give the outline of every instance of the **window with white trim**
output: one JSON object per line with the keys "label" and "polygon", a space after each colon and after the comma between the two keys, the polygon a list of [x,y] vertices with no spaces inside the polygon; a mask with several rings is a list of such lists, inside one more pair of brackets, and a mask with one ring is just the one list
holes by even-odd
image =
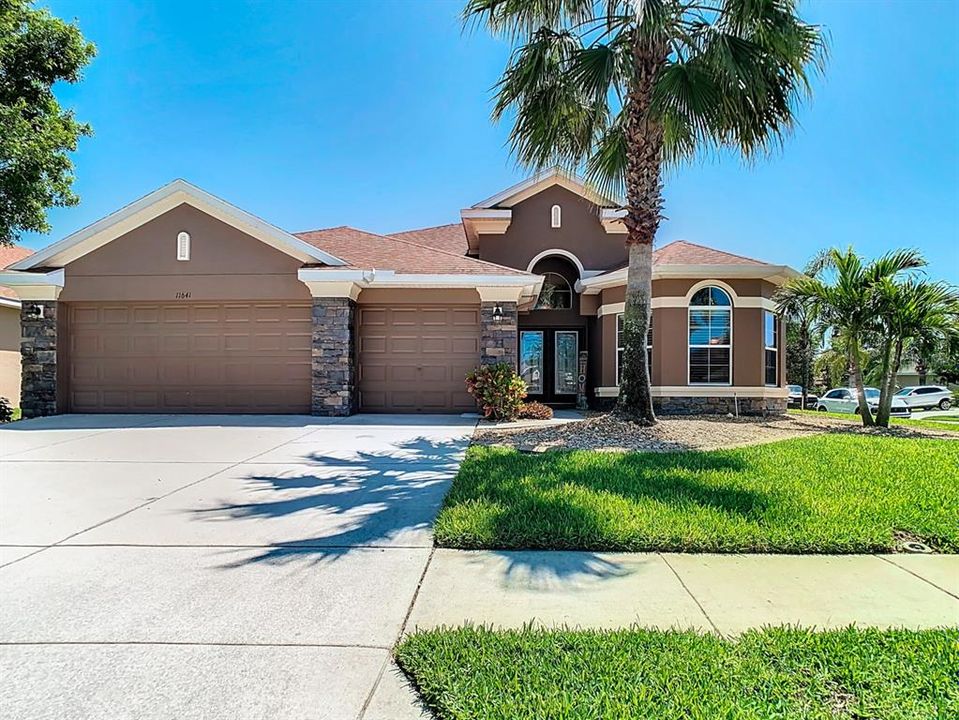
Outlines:
{"label": "window with white trim", "polygon": [[554,272],[548,272],[543,275],[544,279],[541,290],[534,308],[536,310],[549,310],[570,309],[572,305],[572,288],[569,282],[564,276]]}
{"label": "window with white trim", "polygon": [[721,288],[714,286],[708,286],[697,291],[691,298],[688,311],[688,381],[690,385],[731,385],[732,344],[731,340],[732,304],[729,295]]}
{"label": "window with white trim", "polygon": [[551,224],[551,228],[561,228],[561,206],[557,205],[553,205],[550,212]]}
{"label": "window with white trim", "polygon": [[766,386],[778,386],[778,351],[779,325],[777,316],[772,312],[764,310],[764,381]]}
{"label": "window with white trim", "polygon": [[[619,385],[622,372],[622,368],[624,353],[624,313],[619,313],[616,317],[616,385]],[[646,344],[647,360],[648,371],[651,379],[652,375],[652,356],[653,334],[653,317],[650,315]]]}
{"label": "window with white trim", "polygon": [[177,235],[176,254],[176,259],[179,261],[190,261],[190,250],[191,240],[190,235],[186,232],[181,232]]}

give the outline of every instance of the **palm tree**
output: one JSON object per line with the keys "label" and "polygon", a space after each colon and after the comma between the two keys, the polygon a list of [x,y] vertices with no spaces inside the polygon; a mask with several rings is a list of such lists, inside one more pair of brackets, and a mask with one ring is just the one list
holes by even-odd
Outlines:
{"label": "palm tree", "polygon": [[[816,345],[821,344],[822,337],[815,305],[806,301],[805,297],[796,293],[790,286],[784,286],[778,290],[774,298],[777,303],[777,312],[796,328],[799,338],[801,386],[801,408],[806,409],[808,389],[812,382],[813,366],[817,349]],[[828,260],[826,253],[820,253],[807,263],[803,273],[814,279],[827,266]]]}
{"label": "palm tree", "polygon": [[888,426],[894,388],[893,384],[901,366],[904,353],[912,347],[930,348],[944,345],[959,332],[959,290],[945,283],[911,278],[898,283],[889,278],[879,285],[881,311],[879,315],[883,333],[882,352],[881,396],[876,421],[879,426]]}
{"label": "palm tree", "polygon": [[497,86],[493,119],[512,116],[511,146],[520,163],[537,168],[559,165],[571,170],[585,169],[587,179],[607,196],[625,194],[628,261],[624,323],[624,358],[617,409],[619,416],[647,424],[655,423],[645,348],[650,311],[653,242],[662,217],[663,166],[693,159],[709,149],[730,148],[747,158],[775,149],[793,125],[796,101],[810,90],[810,75],[825,59],[825,43],[819,28],[800,21],[793,0],[467,0],[465,19],[485,24],[492,33],[506,36],[517,46]]}
{"label": "palm tree", "polygon": [[827,251],[824,261],[824,271],[832,275],[830,283],[820,277],[801,276],[787,281],[784,290],[809,304],[824,324],[840,336],[848,355],[850,372],[857,390],[859,408],[864,426],[873,425],[874,421],[866,399],[862,360],[866,343],[880,331],[881,314],[886,306],[886,283],[896,279],[902,272],[924,266],[926,261],[915,250],[895,250],[867,263],[850,247],[844,251],[833,249]]}

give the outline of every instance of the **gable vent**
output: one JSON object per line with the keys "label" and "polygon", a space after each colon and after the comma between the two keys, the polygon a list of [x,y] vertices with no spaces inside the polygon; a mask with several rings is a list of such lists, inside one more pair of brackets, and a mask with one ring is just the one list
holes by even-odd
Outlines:
{"label": "gable vent", "polygon": [[553,205],[551,209],[551,228],[561,228],[561,207],[558,205]]}
{"label": "gable vent", "polygon": [[190,261],[190,249],[191,240],[190,235],[186,232],[180,232],[177,236],[177,261]]}

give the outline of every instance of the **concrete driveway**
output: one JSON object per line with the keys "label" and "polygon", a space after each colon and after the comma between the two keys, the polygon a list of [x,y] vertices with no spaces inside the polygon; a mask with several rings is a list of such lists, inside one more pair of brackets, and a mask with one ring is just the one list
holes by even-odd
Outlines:
{"label": "concrete driveway", "polygon": [[474,421],[458,417],[366,416],[332,420],[283,416],[63,416],[17,423],[0,428],[0,716],[6,718],[390,718],[416,716],[407,691],[389,661],[389,650],[402,630],[431,551],[430,525],[465,449]]}

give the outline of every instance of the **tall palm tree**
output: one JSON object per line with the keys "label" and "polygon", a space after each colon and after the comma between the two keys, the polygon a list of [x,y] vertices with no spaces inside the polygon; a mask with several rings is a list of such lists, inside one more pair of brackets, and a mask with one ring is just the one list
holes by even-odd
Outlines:
{"label": "tall palm tree", "polygon": [[905,271],[925,266],[925,261],[916,250],[894,250],[867,263],[850,247],[845,250],[830,249],[824,259],[824,271],[832,276],[828,279],[804,275],[787,281],[785,290],[808,303],[824,324],[840,335],[848,355],[850,372],[857,390],[859,408],[864,426],[873,425],[874,421],[866,399],[862,363],[864,343],[881,331],[881,314],[886,306],[885,288],[887,282],[894,280]]}
{"label": "tall palm tree", "polygon": [[928,348],[943,345],[959,332],[959,290],[945,283],[911,278],[898,283],[888,279],[879,285],[881,311],[879,315],[883,333],[882,354],[881,398],[876,420],[877,425],[888,426],[894,388],[893,383],[900,369],[904,353],[912,346]]}
{"label": "tall palm tree", "polygon": [[559,165],[571,170],[584,169],[588,180],[607,196],[625,194],[628,261],[624,323],[624,357],[617,411],[621,416],[644,423],[655,423],[645,348],[651,305],[652,245],[661,220],[664,165],[690,160],[709,149],[730,148],[747,158],[775,149],[793,125],[796,101],[810,90],[810,75],[825,59],[825,43],[820,30],[797,17],[795,0],[468,0],[464,16],[511,40],[516,48],[496,88],[494,119],[512,116],[511,146],[521,163],[536,168]]}
{"label": "tall palm tree", "polygon": [[[808,389],[812,382],[813,365],[817,348],[822,342],[821,332],[817,332],[819,323],[815,305],[806,301],[805,297],[796,293],[792,287],[784,286],[779,289],[774,298],[777,303],[777,312],[796,328],[799,338],[801,385],[801,408],[806,409]],[[828,264],[828,256],[824,253],[819,253],[804,267],[804,274],[813,278],[817,277]]]}

